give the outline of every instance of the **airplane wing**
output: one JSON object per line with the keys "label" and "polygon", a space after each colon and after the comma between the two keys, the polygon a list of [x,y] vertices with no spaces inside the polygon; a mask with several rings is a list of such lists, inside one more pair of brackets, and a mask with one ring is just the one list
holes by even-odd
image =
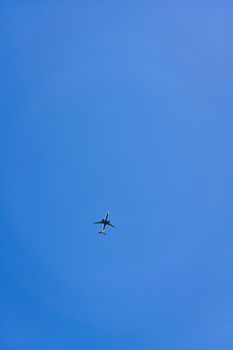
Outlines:
{"label": "airplane wing", "polygon": [[107,223],[107,225],[112,227],[115,228],[115,226],[111,223]]}
{"label": "airplane wing", "polygon": [[101,221],[94,222],[94,224],[103,224],[103,220]]}

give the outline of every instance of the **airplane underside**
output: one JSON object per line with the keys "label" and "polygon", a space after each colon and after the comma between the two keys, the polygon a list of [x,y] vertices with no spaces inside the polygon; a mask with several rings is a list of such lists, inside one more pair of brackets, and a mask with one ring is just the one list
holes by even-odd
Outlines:
{"label": "airplane underside", "polygon": [[101,224],[102,226],[102,228],[100,232],[97,233],[99,234],[107,235],[105,234],[107,234],[105,230],[106,226],[110,226],[114,228],[115,227],[110,221],[109,219],[108,221],[109,212],[107,212],[105,218],[99,221],[93,223],[96,224]]}

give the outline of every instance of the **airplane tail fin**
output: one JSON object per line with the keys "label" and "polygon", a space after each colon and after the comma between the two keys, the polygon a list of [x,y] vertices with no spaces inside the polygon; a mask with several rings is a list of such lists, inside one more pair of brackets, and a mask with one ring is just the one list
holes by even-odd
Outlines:
{"label": "airplane tail fin", "polygon": [[106,235],[106,231],[102,230],[99,232],[97,233],[100,234]]}

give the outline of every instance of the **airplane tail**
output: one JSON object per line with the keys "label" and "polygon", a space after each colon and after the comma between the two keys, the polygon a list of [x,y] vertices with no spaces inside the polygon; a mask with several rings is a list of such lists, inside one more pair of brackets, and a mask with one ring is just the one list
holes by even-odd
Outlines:
{"label": "airplane tail", "polygon": [[102,230],[99,232],[97,233],[100,234],[106,235],[106,231]]}

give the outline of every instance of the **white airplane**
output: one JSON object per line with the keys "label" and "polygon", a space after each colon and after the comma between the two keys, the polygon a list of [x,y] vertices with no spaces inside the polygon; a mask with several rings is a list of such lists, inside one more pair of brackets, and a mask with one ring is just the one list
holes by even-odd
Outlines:
{"label": "white airplane", "polygon": [[101,231],[97,233],[101,234],[106,235],[105,227],[107,226],[111,226],[111,227],[115,228],[115,227],[110,221],[109,219],[108,221],[109,213],[108,211],[105,216],[105,218],[100,221],[94,222],[94,224],[102,224],[103,226]]}

